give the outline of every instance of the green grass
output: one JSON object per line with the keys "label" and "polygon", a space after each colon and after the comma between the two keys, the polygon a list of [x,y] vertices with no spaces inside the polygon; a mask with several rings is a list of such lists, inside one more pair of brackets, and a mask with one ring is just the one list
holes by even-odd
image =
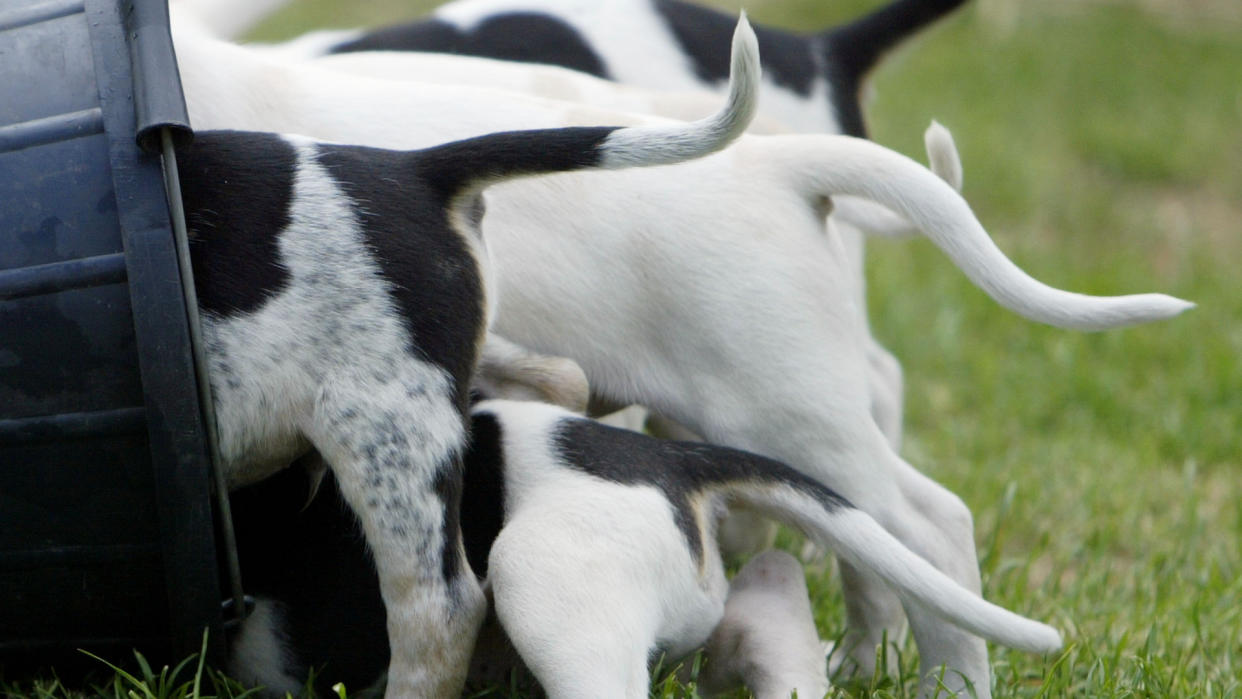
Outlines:
{"label": "green grass", "polygon": [[[1067,289],[1103,294],[1160,291],[1197,301],[1199,308],[1169,322],[1093,335],[1041,327],[1007,313],[969,284],[934,247],[921,240],[875,242],[867,259],[874,333],[903,361],[907,378],[906,458],[964,498],[974,513],[986,594],[991,600],[1062,628],[1069,646],[1063,653],[1045,658],[993,648],[994,694],[998,697],[1242,697],[1242,462],[1242,284],[1236,271],[1242,258],[1242,25],[1229,19],[1228,3],[1149,2],[1159,13],[1119,4],[978,0],[889,58],[877,75],[868,119],[876,140],[921,159],[921,131],[933,117],[952,129],[964,159],[966,196],[1001,247],[1034,276]],[[412,16],[429,4],[415,0],[299,0],[255,33],[268,40],[320,26],[350,26]],[[753,19],[809,29],[843,19],[878,3],[873,0],[765,0],[749,3]],[[902,645],[897,677],[843,682],[837,693],[851,697],[908,697],[916,692],[917,651],[910,641]],[[839,634],[843,615],[839,590],[828,563],[807,567],[822,636]],[[655,697],[695,696],[662,670],[652,686]],[[1226,9],[1209,21],[1191,13],[1208,6]],[[10,691],[48,697],[65,695],[25,686]]]}

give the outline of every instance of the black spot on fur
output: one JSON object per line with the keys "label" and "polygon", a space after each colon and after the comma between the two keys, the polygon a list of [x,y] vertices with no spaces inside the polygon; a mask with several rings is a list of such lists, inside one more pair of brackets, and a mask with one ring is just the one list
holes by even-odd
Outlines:
{"label": "black spot on fur", "polygon": [[493,15],[466,32],[461,31],[449,23],[434,19],[403,24],[374,31],[330,49],[331,53],[383,50],[420,51],[478,56],[503,60],[557,65],[605,78],[609,76],[600,58],[570,25],[548,14],[514,12]]}
{"label": "black spot on fur", "polygon": [[704,546],[691,504],[694,496],[732,482],[746,482],[763,485],[788,485],[808,493],[828,509],[851,505],[837,493],[780,462],[739,450],[702,443],[658,440],[642,434],[584,419],[564,419],[557,427],[554,437],[557,450],[568,465],[590,475],[627,485],[649,485],[660,489],[673,507],[674,519],[695,556],[701,559]]}
{"label": "black spot on fur", "polygon": [[414,157],[408,153],[340,145],[320,145],[317,159],[356,206],[366,242],[384,278],[410,336],[409,351],[445,369],[452,376],[458,400],[463,410],[468,382],[477,354],[475,343],[483,330],[482,283],[476,262],[463,239],[453,229],[448,220],[446,196],[421,177]]}
{"label": "black spot on fur", "polygon": [[464,495],[461,512],[461,525],[467,557],[477,577],[486,577],[488,558],[491,546],[502,528],[504,515],[503,453],[500,423],[491,414],[479,414],[472,417],[471,440],[464,461]]}
{"label": "black spot on fur", "polygon": [[[677,0],[656,0],[654,5],[680,44],[683,51],[692,61],[696,75],[707,83],[726,82],[728,78],[732,37],[737,21],[735,16],[697,5]],[[810,95],[814,80],[820,75],[816,56],[809,38],[790,33],[757,25],[752,25],[758,41],[764,74],[777,83],[803,96]]]}
{"label": "black spot on fur", "polygon": [[292,199],[296,154],[291,146],[275,135],[225,131],[199,133],[191,145],[178,148],[177,157],[190,240],[192,266],[200,309],[219,315],[252,312],[286,286],[290,276],[279,260],[278,238],[290,222],[288,210]]}
{"label": "black spot on fur", "polygon": [[455,458],[452,463],[442,468],[436,475],[433,484],[434,491],[443,503],[444,513],[442,531],[442,574],[451,591],[457,587],[452,584],[462,572],[462,563],[459,553],[461,542],[461,521],[460,516],[462,505],[462,468]]}

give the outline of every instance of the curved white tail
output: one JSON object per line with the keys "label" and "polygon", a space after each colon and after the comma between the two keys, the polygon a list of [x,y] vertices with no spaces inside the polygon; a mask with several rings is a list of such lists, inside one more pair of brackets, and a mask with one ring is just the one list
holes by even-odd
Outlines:
{"label": "curved white tail", "polygon": [[897,212],[934,242],[972,282],[1003,306],[1027,318],[1055,326],[1083,330],[1101,330],[1169,318],[1193,307],[1192,303],[1162,294],[1145,294],[1105,297],[1086,295],[1053,288],[1029,276],[998,249],[964,200],[949,184],[913,160],[868,141],[845,136],[769,136],[773,147],[781,156],[779,162],[795,164],[786,166],[795,186],[810,195],[846,194],[864,197]]}
{"label": "curved white tail", "polygon": [[[981,637],[1012,648],[1035,652],[1053,651],[1063,646],[1060,634],[1054,628],[1022,616],[991,603],[957,583],[904,545],[868,515],[837,496],[830,490],[791,471],[787,474],[765,473],[763,481],[732,480],[721,489],[735,501],[799,529],[856,567],[873,572],[892,586],[903,599],[915,602],[941,616],[952,623]],[[781,486],[766,482],[768,477],[781,481]]]}

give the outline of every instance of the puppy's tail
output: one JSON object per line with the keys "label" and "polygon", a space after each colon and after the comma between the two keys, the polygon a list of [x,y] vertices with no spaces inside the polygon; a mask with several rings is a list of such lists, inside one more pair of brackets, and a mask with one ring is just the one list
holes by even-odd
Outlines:
{"label": "puppy's tail", "polygon": [[716,114],[696,122],[623,127],[580,127],[503,132],[451,143],[422,151],[420,157],[431,179],[450,192],[468,193],[507,178],[583,169],[609,169],[670,164],[704,156],[724,148],[744,132],[756,110],[760,73],[758,42],[743,12],[733,36],[729,93],[724,107]]}
{"label": "puppy's tail", "polygon": [[1083,330],[1101,330],[1168,318],[1193,307],[1192,303],[1161,294],[1144,294],[1108,297],[1091,296],[1053,288],[1029,276],[998,249],[963,198],[945,181],[911,159],[868,141],[844,136],[765,136],[769,155],[793,181],[792,185],[811,200],[840,193],[867,198],[900,214],[938,246],[969,279],[1005,307],[1029,319],[1055,326]]}
{"label": "puppy's tail", "polygon": [[885,53],[913,34],[950,13],[965,2],[965,0],[896,0],[881,8],[846,24],[830,29],[822,35],[831,59],[830,64],[840,70],[839,78],[855,85],[875,66]]}
{"label": "puppy's tail", "polygon": [[706,488],[724,495],[733,501],[798,529],[827,547],[852,565],[872,571],[894,588],[903,599],[919,604],[956,625],[981,637],[1012,648],[1034,652],[1050,652],[1063,646],[1060,634],[1054,629],[993,604],[963,587],[905,546],[871,517],[825,486],[778,462],[763,459],[763,464],[744,477],[726,480]]}

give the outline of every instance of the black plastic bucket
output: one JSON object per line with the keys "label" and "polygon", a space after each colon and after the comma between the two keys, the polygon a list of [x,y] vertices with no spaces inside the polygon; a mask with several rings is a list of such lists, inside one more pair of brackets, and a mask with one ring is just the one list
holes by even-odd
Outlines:
{"label": "black plastic bucket", "polygon": [[134,647],[163,658],[197,651],[205,626],[219,643],[220,598],[210,496],[209,463],[159,149],[162,134],[188,140],[190,133],[169,33],[166,0],[4,0],[0,5],[0,665],[11,675],[32,658],[56,659],[83,648],[113,656]]}

